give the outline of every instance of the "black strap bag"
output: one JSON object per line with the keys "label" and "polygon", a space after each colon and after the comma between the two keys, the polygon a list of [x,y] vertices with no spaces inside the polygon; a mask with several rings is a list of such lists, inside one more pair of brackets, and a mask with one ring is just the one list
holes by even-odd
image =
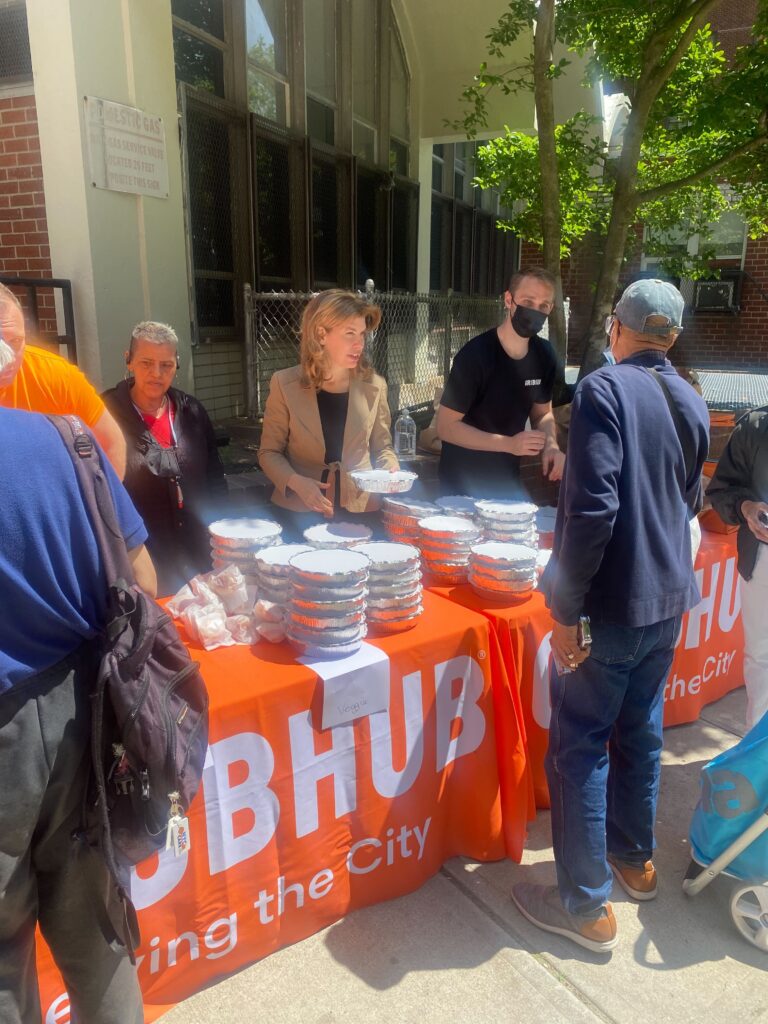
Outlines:
{"label": "black strap bag", "polygon": [[168,821],[173,814],[185,814],[199,786],[207,747],[208,697],[198,663],[192,660],[169,615],[136,584],[106,478],[92,440],[75,416],[51,416],[72,458],[99,547],[108,584],[108,608],[97,680],[92,695],[92,786],[86,818],[86,831],[101,851],[117,889],[129,927],[126,945],[135,950],[138,938],[135,915],[123,883],[127,869],[166,845]]}
{"label": "black strap bag", "polygon": [[680,484],[683,498],[689,509],[690,518],[698,515],[703,506],[703,489],[700,475],[692,495],[687,495],[687,483],[694,474],[697,456],[690,430],[687,430],[684,418],[663,376],[657,366],[652,369],[644,367],[646,371],[659,387],[665,399],[671,415],[676,433],[683,452],[685,470],[685,477]]}

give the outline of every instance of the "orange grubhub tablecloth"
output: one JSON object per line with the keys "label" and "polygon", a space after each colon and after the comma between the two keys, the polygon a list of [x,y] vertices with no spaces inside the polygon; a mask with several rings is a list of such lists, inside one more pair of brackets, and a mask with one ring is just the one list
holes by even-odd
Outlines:
{"label": "orange grubhub tablecloth", "polygon": [[[138,967],[149,1022],[197,991],[280,948],[308,936],[355,909],[416,890],[447,860],[459,853],[480,861],[521,856],[529,794],[522,725],[515,717],[519,700],[508,682],[495,634],[484,616],[426,592],[424,615],[413,631],[371,642],[389,661],[391,709],[331,729],[321,730],[322,681],[286,644],[190,651],[200,663],[210,694],[209,750],[201,788],[189,812],[191,851],[176,859],[171,851],[152,858],[132,872],[131,893],[138,910],[142,936]],[[40,948],[39,965],[44,1024],[68,1024],[68,997],[46,949]],[[500,790],[496,742],[506,748],[505,782]]]}
{"label": "orange grubhub tablecloth", "polygon": [[[701,546],[696,559],[696,575],[701,595],[701,602],[685,615],[665,693],[665,726],[677,725],[697,719],[703,707],[743,684],[743,638],[736,558],[735,534],[724,535],[703,531]],[[487,616],[498,639],[507,681],[519,691],[525,725],[529,769],[533,783],[536,807],[549,808],[549,798],[544,766],[550,716],[549,685],[550,640],[552,623],[542,595],[537,591],[526,599],[506,605],[490,604],[465,585],[446,588],[432,588],[432,592]],[[505,772],[505,750],[500,746],[499,764],[502,780]],[[499,697],[497,703],[501,709],[505,705]],[[511,696],[505,706],[512,706]]]}

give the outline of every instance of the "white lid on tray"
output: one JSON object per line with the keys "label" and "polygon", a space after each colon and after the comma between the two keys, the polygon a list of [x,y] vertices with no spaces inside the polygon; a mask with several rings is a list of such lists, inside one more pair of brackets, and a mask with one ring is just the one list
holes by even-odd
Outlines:
{"label": "white lid on tray", "polygon": [[324,646],[333,646],[337,644],[345,644],[364,637],[367,631],[365,622],[362,617],[355,625],[339,628],[319,628],[308,626],[303,626],[291,620],[288,624],[288,632],[289,636],[304,642],[317,643]]}
{"label": "white lid on tray", "polygon": [[442,537],[430,534],[423,534],[419,542],[421,552],[430,551],[434,554],[438,554],[452,551],[469,552],[471,546],[479,541],[480,535],[477,531],[476,533],[459,536]]}
{"label": "white lid on tray", "polygon": [[368,616],[371,623],[377,622],[398,621],[409,620],[423,614],[423,605],[420,600],[402,609],[382,609],[378,608],[368,609]]}
{"label": "white lid on tray", "polygon": [[409,615],[405,618],[388,618],[385,620],[378,618],[370,623],[371,631],[378,636],[382,636],[385,634],[403,633],[417,626],[424,610],[423,608],[414,615]]}
{"label": "white lid on tray", "polygon": [[390,568],[403,565],[417,561],[420,555],[418,548],[411,545],[392,542],[378,542],[366,542],[355,545],[354,550],[361,552],[367,556],[370,560],[372,568],[379,566]]}
{"label": "white lid on tray", "polygon": [[310,546],[297,543],[293,543],[261,549],[252,555],[257,565],[266,568],[287,567],[294,556],[304,552],[316,550]]}
{"label": "white lid on tray", "polygon": [[373,493],[402,493],[410,490],[418,474],[404,470],[391,471],[382,469],[352,471],[349,475],[357,486],[363,491]]}
{"label": "white lid on tray", "polygon": [[268,543],[282,533],[282,527],[273,520],[249,518],[231,518],[218,520],[210,524],[209,529],[210,534],[217,542],[219,546],[243,546]]}
{"label": "white lid on tray", "polygon": [[486,593],[501,594],[525,594],[529,593],[534,589],[535,581],[535,576],[528,580],[514,581],[502,581],[492,580],[482,576],[470,572],[468,578],[468,582],[476,589]]}
{"label": "white lid on tray", "polygon": [[360,611],[364,613],[366,605],[366,599],[365,595],[347,598],[329,597],[322,597],[318,599],[308,596],[294,589],[290,598],[290,607],[296,610],[303,611],[304,614],[313,614],[317,616]]}
{"label": "white lid on tray", "polygon": [[535,540],[538,536],[538,532],[535,526],[516,527],[502,526],[499,521],[484,521],[482,528],[484,533],[490,538],[495,539],[513,541],[517,540],[523,543],[528,539]]}
{"label": "white lid on tray", "polygon": [[374,595],[379,595],[383,593],[399,593],[418,583],[421,579],[421,562],[419,561],[405,572],[370,573],[368,581],[369,594]]}
{"label": "white lid on tray", "polygon": [[399,596],[394,599],[391,597],[373,598],[369,597],[366,604],[366,615],[372,611],[393,610],[401,610],[404,615],[406,610],[422,601],[423,588],[420,585],[407,593]]}
{"label": "white lid on tray", "polygon": [[309,544],[329,545],[333,544],[350,545],[369,540],[372,535],[372,530],[364,524],[344,522],[336,522],[334,523],[320,523],[305,530],[303,536]]}
{"label": "white lid on tray", "polygon": [[401,499],[385,498],[383,502],[383,508],[385,512],[392,512],[402,516],[416,516],[420,517],[433,513],[439,512],[438,506],[432,503],[428,502],[410,499]]}
{"label": "white lid on tray", "polygon": [[348,644],[341,644],[329,647],[318,643],[303,641],[287,632],[286,635],[289,642],[305,658],[309,660],[321,660],[342,659],[356,653],[361,647],[364,633],[360,638]]}
{"label": "white lid on tray", "polygon": [[435,502],[440,509],[448,512],[473,516],[475,513],[475,499],[467,495],[451,495],[437,498]]}
{"label": "white lid on tray", "polygon": [[488,541],[472,545],[471,552],[473,558],[483,561],[510,564],[535,564],[537,556],[537,550],[528,546],[498,541]]}
{"label": "white lid on tray", "polygon": [[291,568],[300,575],[314,577],[349,579],[358,578],[367,574],[370,564],[369,558],[359,551],[346,549],[313,549],[294,556],[290,562]]}
{"label": "white lid on tray", "polygon": [[313,614],[312,610],[306,610],[298,608],[292,606],[289,610],[288,614],[292,629],[295,625],[301,629],[311,629],[317,631],[344,629],[360,625],[365,617],[365,609],[353,610],[349,612],[341,612],[334,614]]}
{"label": "white lid on tray", "polygon": [[440,536],[458,536],[469,535],[476,536],[480,533],[478,527],[468,519],[459,516],[433,515],[419,520],[419,529],[425,533]]}
{"label": "white lid on tray", "polygon": [[486,518],[524,520],[532,518],[538,510],[538,506],[530,502],[520,501],[481,499],[475,502],[476,510]]}

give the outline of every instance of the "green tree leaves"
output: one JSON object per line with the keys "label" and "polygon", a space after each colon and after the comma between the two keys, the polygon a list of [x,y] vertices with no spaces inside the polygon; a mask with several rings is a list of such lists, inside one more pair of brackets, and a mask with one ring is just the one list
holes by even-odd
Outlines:
{"label": "green tree leaves", "polygon": [[[593,234],[603,237],[604,264],[596,288],[592,321],[593,349],[603,345],[598,325],[613,296],[622,262],[637,242],[630,226],[640,220],[650,227],[646,251],[659,257],[669,273],[697,277],[706,272],[712,222],[728,210],[738,210],[753,236],[768,232],[768,0],[759,0],[752,42],[738,49],[729,61],[712,32],[708,20],[723,0],[557,0],[554,35],[561,48],[585,61],[587,81],[626,96],[628,113],[618,146],[609,150],[602,124],[584,110],[555,127],[556,174],[559,184],[560,252],[566,256],[576,243]],[[551,212],[551,191],[540,187],[547,176],[536,137],[506,128],[502,136],[479,148],[477,185],[498,188],[512,213],[507,223],[524,239],[541,244],[543,215]],[[493,70],[484,64],[464,95],[468,113],[458,126],[471,137],[487,126],[488,94],[495,89],[507,94],[534,89],[533,56],[504,69],[503,59],[511,44],[536,31],[537,5],[529,0],[513,0],[487,38]],[[542,87],[569,72],[571,58],[556,52]],[[699,234],[698,252],[681,251],[681,236]]]}

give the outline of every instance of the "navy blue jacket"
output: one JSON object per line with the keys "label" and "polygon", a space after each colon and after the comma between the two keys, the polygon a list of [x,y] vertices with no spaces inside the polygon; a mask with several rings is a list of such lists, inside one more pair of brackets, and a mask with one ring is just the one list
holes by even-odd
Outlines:
{"label": "navy blue jacket", "polygon": [[[552,556],[542,584],[555,621],[572,626],[583,613],[594,621],[629,626],[645,626],[681,614],[698,602],[699,595],[692,567],[688,517],[694,512],[700,474],[709,446],[709,416],[705,402],[660,353],[647,349],[613,366],[603,367],[581,380],[573,400],[566,465],[560,495]],[[688,446],[697,455],[687,480],[683,452],[664,393],[644,367],[660,367],[689,433]]]}

